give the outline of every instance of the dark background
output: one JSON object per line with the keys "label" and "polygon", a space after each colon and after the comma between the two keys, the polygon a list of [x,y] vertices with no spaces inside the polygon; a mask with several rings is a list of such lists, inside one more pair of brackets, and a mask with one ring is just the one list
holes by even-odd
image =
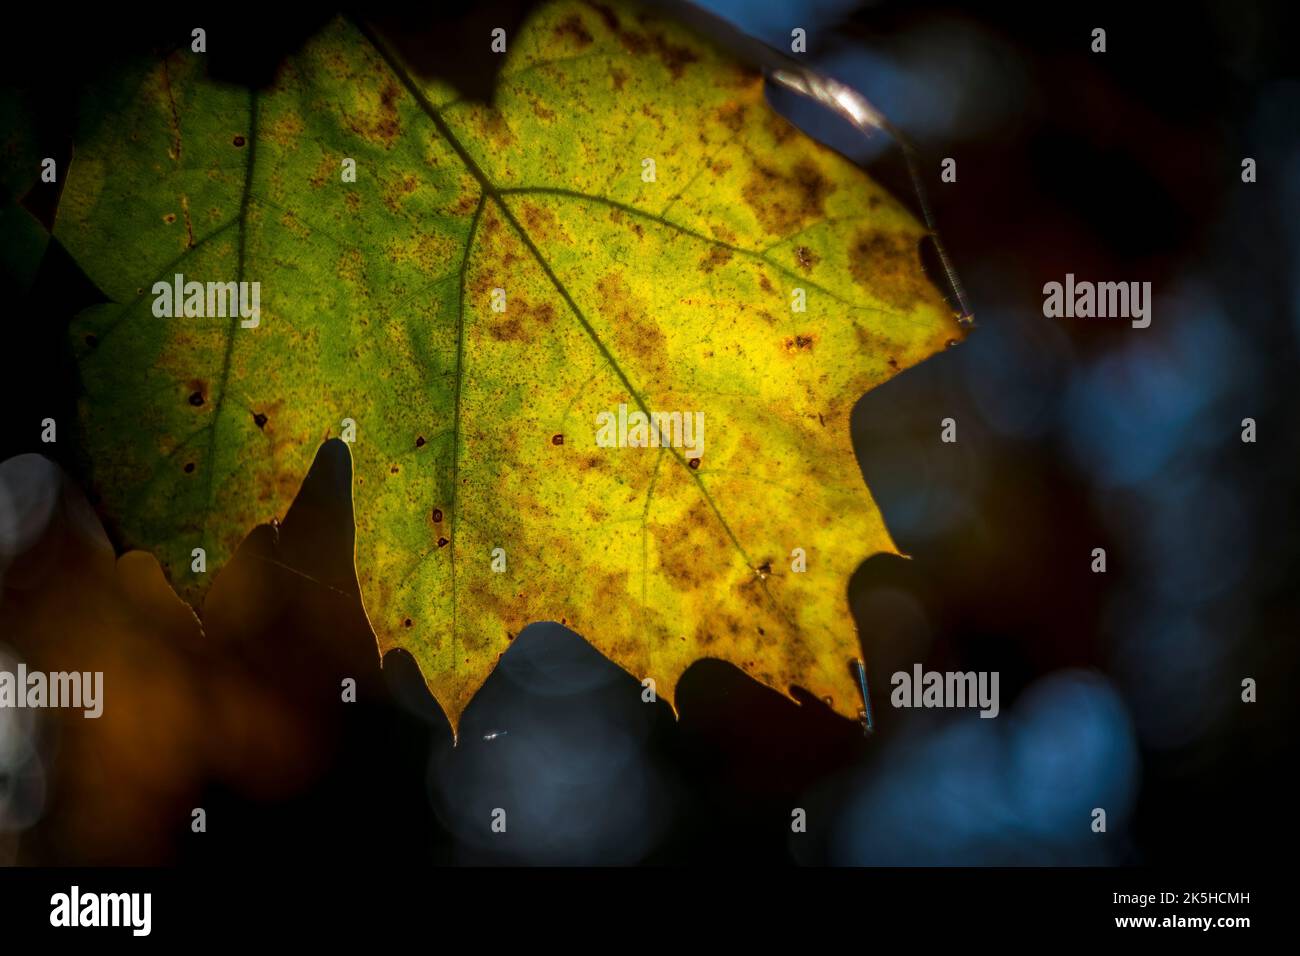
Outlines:
{"label": "dark background", "polygon": [[[381,670],[352,580],[347,460],[341,445],[326,445],[296,505],[278,529],[258,528],[214,588],[198,642],[145,568],[111,570],[75,502],[94,483],[73,432],[78,384],[64,341],[67,320],[97,294],[53,243],[34,279],[4,271],[1,460],[34,451],[57,461],[67,479],[25,458],[2,467],[0,517],[44,501],[51,515],[44,532],[4,570],[0,642],[35,668],[83,667],[78,652],[109,654],[110,686],[134,687],[132,714],[91,722],[44,715],[0,756],[0,864],[275,861],[331,866],[472,863],[1255,864],[1280,861],[1292,836],[1288,706],[1295,680],[1298,429],[1294,391],[1300,347],[1300,85],[1294,75],[1294,19],[1281,3],[1059,4],[991,11],[928,3],[718,3],[712,8],[773,45],[805,27],[810,60],[856,86],[916,141],[941,230],[973,303],[978,328],[965,342],[862,398],[853,436],[865,478],[907,560],[866,560],[849,587],[872,683],[877,732],[870,738],[813,699],[797,705],[715,660],[695,664],[675,694],[681,718],[640,701],[640,685],[558,624],[526,629],[465,714],[459,747],[408,656],[389,654]],[[35,149],[67,166],[80,88],[124,57],[173,45],[196,24],[207,27],[212,69],[233,81],[258,83],[325,16],[271,12],[248,13],[84,11],[53,24],[44,9],[22,13],[0,42],[0,75],[6,97],[23,103]],[[492,79],[459,50],[520,11],[442,9],[431,23],[370,4],[364,12],[426,47],[426,66],[485,96]],[[888,705],[889,674],[919,661],[929,669],[1000,671],[1002,716],[895,710]],[[1042,285],[1069,272],[1084,280],[1153,282],[1153,324],[1042,317]],[[783,96],[773,100],[810,132],[865,163],[903,198],[912,195],[895,150]],[[39,186],[17,198],[47,223],[58,198]],[[102,600],[103,629],[57,622]],[[158,614],[129,616],[120,589],[147,594]],[[58,445],[41,445],[38,422],[49,415],[61,423]],[[338,703],[340,677],[358,678],[360,702]],[[489,833],[491,808],[508,808],[509,833]],[[939,182],[940,158],[957,158],[958,183]],[[958,443],[938,442],[943,417],[958,421]],[[1259,681],[1259,703],[1240,702],[1243,677]],[[1108,573],[1090,573],[1092,548],[1107,548]],[[190,833],[190,809],[207,810],[208,833]],[[808,833],[790,833],[792,808],[808,810]],[[1107,808],[1108,833],[1091,832],[1091,808]],[[1090,53],[1092,28],[1107,29],[1107,53]],[[1241,183],[1240,161],[1256,158],[1258,182]],[[1240,442],[1242,418],[1257,420],[1258,442]]]}

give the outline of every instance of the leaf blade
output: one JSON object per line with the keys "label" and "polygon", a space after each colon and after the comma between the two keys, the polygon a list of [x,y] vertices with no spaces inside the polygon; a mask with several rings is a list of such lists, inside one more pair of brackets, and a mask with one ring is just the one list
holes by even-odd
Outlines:
{"label": "leaf blade", "polygon": [[[357,579],[381,649],[410,649],[455,727],[469,699],[523,625],[548,618],[566,622],[636,677],[654,677],[665,696],[698,655],[722,657],[782,692],[797,682],[850,716],[857,708],[847,662],[859,653],[844,590],[852,570],[873,551],[897,551],[860,479],[848,437],[848,415],[858,396],[961,335],[916,259],[921,226],[851,164],[796,133],[763,102],[761,80],[672,24],[622,8],[559,3],[542,10],[518,38],[495,108],[459,101],[448,88],[422,85],[372,34],[370,47],[339,21],[288,62],[274,87],[249,103],[242,135],[232,92],[204,81],[184,57],[144,75],[126,121],[99,129],[69,182],[64,242],[118,303],[83,315],[73,341],[98,334],[96,349],[78,346],[91,397],[83,409],[108,508],[122,516],[128,542],[158,549],[180,591],[198,602],[205,586],[186,577],[188,548],[201,540],[218,567],[256,522],[285,512],[319,442],[349,416],[360,424],[353,452]],[[197,324],[147,327],[129,285],[178,263],[212,274],[268,275],[262,328],[219,336]],[[621,404],[645,413],[705,411],[707,449],[699,469],[678,449],[597,449],[592,421]],[[154,170],[105,195],[103,155],[117,168]],[[225,137],[243,159],[244,183],[232,229],[233,181]],[[209,490],[196,498],[181,461],[193,456]],[[128,500],[127,486],[142,472],[153,508]],[[653,183],[640,177],[645,149],[664,160]],[[342,157],[358,159],[356,186],[337,181]],[[793,547],[808,552],[808,572],[788,570]],[[492,289],[507,288],[506,314],[488,308]],[[808,312],[790,312],[793,288],[806,290]],[[493,548],[505,549],[507,573],[490,570]],[[123,208],[130,194],[144,195],[143,210]],[[167,227],[180,205],[187,231]]]}

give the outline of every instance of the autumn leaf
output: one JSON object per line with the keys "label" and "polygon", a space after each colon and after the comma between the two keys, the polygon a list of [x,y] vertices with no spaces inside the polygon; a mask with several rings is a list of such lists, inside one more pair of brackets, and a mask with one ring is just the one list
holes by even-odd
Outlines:
{"label": "autumn leaf", "polygon": [[[207,80],[203,56],[181,51],[102,87],[78,143],[54,233],[111,301],[82,313],[72,331],[84,385],[83,426],[102,509],[125,544],[155,551],[179,593],[198,605],[212,576],[254,526],[286,512],[321,442],[352,424],[357,579],[380,649],[407,648],[455,727],[468,701],[522,628],[540,619],[563,622],[666,699],[694,659],[720,657],[783,693],[798,684],[850,717],[860,705],[847,662],[861,654],[847,602],[848,576],[870,554],[897,551],[862,481],[849,438],[849,412],[860,396],[962,334],[918,263],[922,226],[854,165],[802,135],[766,105],[761,77],[674,23],[623,5],[562,3],[542,8],[510,42],[494,106],[460,99],[452,88],[421,80],[367,27],[339,19],[285,61],[272,87],[256,92]],[[157,302],[179,273],[189,282],[260,282],[258,318],[156,317]],[[685,447],[603,447],[596,442],[599,415],[703,413],[702,456]],[[194,548],[205,549],[207,572],[192,572]]]}

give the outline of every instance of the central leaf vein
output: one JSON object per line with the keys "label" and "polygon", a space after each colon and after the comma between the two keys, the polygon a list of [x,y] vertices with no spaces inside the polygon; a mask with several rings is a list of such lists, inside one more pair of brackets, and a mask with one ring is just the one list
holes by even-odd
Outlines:
{"label": "central leaf vein", "polygon": [[[519,191],[498,188],[474,159],[405,67],[378,35],[366,23],[354,21],[355,27],[378,53],[480,186],[484,195],[491,197],[556,291],[576,318],[601,355],[620,380],[641,411],[649,417],[649,408],[640,392],[633,384],[527,231],[502,197]],[[747,567],[752,570],[755,566],[696,470],[691,468],[678,448],[668,450],[690,477]],[[776,603],[761,576],[759,580],[768,599]],[[458,362],[456,382],[458,396],[462,369]],[[626,211],[655,218],[650,214],[626,206]],[[458,467],[459,451],[454,450],[454,468]],[[709,242],[718,242],[697,233],[691,233]],[[463,327],[463,300],[460,320]],[[610,200],[601,200],[613,205],[619,205]],[[454,414],[459,415],[459,400]],[[586,194],[573,193],[582,198]]]}

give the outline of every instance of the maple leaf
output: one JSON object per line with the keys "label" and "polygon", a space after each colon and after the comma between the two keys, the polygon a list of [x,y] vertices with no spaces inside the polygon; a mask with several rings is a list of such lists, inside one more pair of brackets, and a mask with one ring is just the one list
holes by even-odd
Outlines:
{"label": "maple leaf", "polygon": [[[494,105],[459,99],[451,87],[418,79],[370,29],[339,19],[285,61],[269,89],[252,91],[207,80],[202,57],[183,50],[101,87],[101,109],[80,137],[54,233],[111,301],[80,314],[72,332],[85,389],[82,422],[102,509],[126,545],[155,551],[178,591],[197,606],[210,578],[255,525],[285,513],[324,438],[351,437],[356,577],[380,649],[409,649],[453,725],[517,632],[535,620],[559,620],[666,698],[691,661],[719,657],[783,693],[798,684],[850,717],[859,705],[848,662],[860,653],[846,595],[849,575],[871,553],[897,551],[861,479],[849,438],[849,412],[859,396],[963,334],[919,264],[920,224],[854,165],[799,133],[764,102],[762,77],[674,23],[626,6],[560,2],[540,9],[510,43]],[[623,405],[627,415],[677,412],[704,425],[702,447],[602,447],[596,432]],[[186,282],[260,283],[257,314],[198,317],[159,318],[179,273]],[[192,572],[194,548],[205,549],[208,573]]]}

